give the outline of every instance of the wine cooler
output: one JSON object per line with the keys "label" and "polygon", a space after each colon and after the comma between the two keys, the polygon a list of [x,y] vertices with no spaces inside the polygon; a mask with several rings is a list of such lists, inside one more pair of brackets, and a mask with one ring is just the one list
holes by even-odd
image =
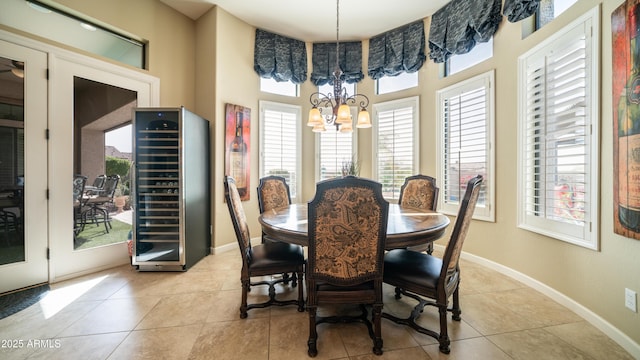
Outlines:
{"label": "wine cooler", "polygon": [[182,108],[136,108],[133,112],[134,146],[133,150],[134,170],[132,179],[134,202],[134,224],[132,254],[132,264],[142,271],[184,271],[210,253],[211,243],[210,208],[210,192],[209,121],[181,107]]}

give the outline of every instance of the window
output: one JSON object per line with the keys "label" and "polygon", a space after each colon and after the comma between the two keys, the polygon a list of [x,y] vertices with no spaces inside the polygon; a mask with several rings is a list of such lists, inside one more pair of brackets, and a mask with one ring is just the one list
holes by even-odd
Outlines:
{"label": "window", "polygon": [[536,29],[539,29],[556,18],[579,0],[541,0],[538,6],[535,17],[536,21]]}
{"label": "window", "polygon": [[466,188],[467,182],[473,177],[479,174],[483,175],[484,179],[474,214],[475,219],[494,221],[495,217],[494,202],[494,153],[492,145],[494,141],[494,72],[490,71],[441,90],[437,92],[438,133],[441,134],[438,143],[438,168],[439,178],[438,183],[440,188],[439,207],[443,213],[456,215]]}
{"label": "window", "polygon": [[518,191],[519,227],[592,249],[598,249],[597,233],[598,197],[598,119],[598,39],[592,34],[599,34],[599,11],[596,7],[519,58],[519,134],[518,151],[519,187]]}
{"label": "window", "polygon": [[465,54],[454,55],[449,58],[445,64],[446,68],[445,74],[449,76],[471,67],[484,61],[491,58],[493,55],[493,37],[487,42],[481,43],[477,43],[475,47],[469,52]]}
{"label": "window", "polygon": [[387,200],[398,199],[401,187],[406,177],[418,173],[418,135],[419,131],[418,120],[419,110],[418,97],[408,98],[373,105],[373,130],[374,178],[383,185],[383,194]]}
{"label": "window", "polygon": [[272,175],[276,175],[284,177],[289,185],[292,202],[297,202],[299,196],[301,167],[300,151],[301,121],[301,110],[299,106],[260,101],[260,177]]}
{"label": "window", "polygon": [[[345,162],[354,160],[358,160],[355,151],[356,147],[356,137],[357,131],[354,127],[354,131],[350,133],[343,133],[338,131],[332,126],[328,126],[327,131],[318,133],[317,138],[316,159],[317,168],[316,179],[319,181],[333,178],[338,176],[342,176],[342,167]],[[351,112],[354,113],[356,109],[354,107]],[[353,114],[352,118],[357,118]]]}
{"label": "window", "polygon": [[404,72],[396,76],[384,76],[381,78],[376,80],[376,88],[377,94],[384,94],[403,90],[418,86],[418,72],[417,71],[410,73]]}
{"label": "window", "polygon": [[273,79],[267,78],[260,78],[260,91],[265,92],[286,96],[297,97],[299,93],[298,91],[299,89],[298,85],[293,83],[290,81],[278,82]]}

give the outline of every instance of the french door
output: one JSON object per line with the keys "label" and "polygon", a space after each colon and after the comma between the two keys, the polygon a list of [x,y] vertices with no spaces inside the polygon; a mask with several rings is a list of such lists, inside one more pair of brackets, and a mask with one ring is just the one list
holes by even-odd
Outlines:
{"label": "french door", "polygon": [[[130,260],[125,241],[83,250],[74,245],[73,177],[77,170],[82,170],[86,164],[76,161],[79,147],[74,133],[81,130],[76,120],[81,119],[89,112],[102,109],[118,100],[109,95],[113,91],[104,91],[105,96],[88,99],[82,96],[87,87],[98,86],[98,93],[106,88],[119,89],[119,93],[133,94],[135,107],[159,107],[159,79],[138,71],[128,69],[0,30],[0,211],[12,213],[10,223],[0,217],[0,293],[48,282],[54,282],[126,263]],[[124,117],[132,117],[129,109],[119,108]],[[101,157],[93,163],[104,161],[104,145]]]}
{"label": "french door", "polygon": [[0,293],[17,289],[48,281],[48,262],[47,258],[48,244],[47,226],[49,222],[46,194],[47,190],[47,143],[46,139],[47,119],[47,53],[22,46],[0,39],[0,130],[2,134],[0,145],[2,156],[0,163],[0,213],[2,217],[0,235]]}
{"label": "french door", "polygon": [[[49,204],[51,253],[50,278],[53,282],[115,266],[125,264],[130,261],[125,240],[111,244],[83,249],[77,247],[73,231],[75,222],[73,203],[73,178],[75,174],[86,175],[90,183],[94,176],[90,174],[83,174],[91,161],[104,163],[104,144],[97,140],[99,151],[94,151],[94,155],[101,152],[102,156],[94,156],[88,153],[85,140],[79,141],[78,133],[84,131],[84,123],[115,112],[122,113],[125,121],[131,121],[132,107],[158,106],[159,90],[157,79],[144,74],[74,54],[58,53],[49,55],[50,71],[50,144],[49,162],[52,168],[49,176],[50,188],[57,190],[51,192]],[[121,100],[123,93],[127,99],[132,94],[134,102],[124,101],[115,111],[110,105]]]}

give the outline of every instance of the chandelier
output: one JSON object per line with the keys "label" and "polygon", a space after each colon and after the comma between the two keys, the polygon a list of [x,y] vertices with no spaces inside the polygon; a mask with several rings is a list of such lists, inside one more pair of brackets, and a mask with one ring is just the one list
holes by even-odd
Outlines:
{"label": "chandelier", "polygon": [[334,125],[337,131],[349,133],[353,131],[352,119],[350,105],[359,107],[358,117],[356,127],[359,128],[371,128],[370,116],[367,107],[369,103],[368,97],[362,94],[355,94],[350,96],[342,85],[342,72],[339,65],[339,0],[336,0],[336,66],[333,75],[333,92],[326,94],[318,92],[311,94],[310,98],[311,108],[307,125],[311,127],[313,132],[321,132],[326,131],[326,126]]}

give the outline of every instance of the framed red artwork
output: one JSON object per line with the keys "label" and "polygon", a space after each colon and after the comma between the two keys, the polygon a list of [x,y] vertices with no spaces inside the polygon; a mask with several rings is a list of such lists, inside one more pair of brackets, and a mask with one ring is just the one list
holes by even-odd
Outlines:
{"label": "framed red artwork", "polygon": [[250,199],[250,137],[251,109],[238,105],[230,104],[226,104],[225,113],[226,124],[225,139],[225,174],[234,178],[241,199],[245,201]]}
{"label": "framed red artwork", "polygon": [[640,4],[640,0],[628,0],[613,11],[611,16],[612,38],[612,72],[613,120],[614,212],[614,232],[630,238],[640,239]]}

